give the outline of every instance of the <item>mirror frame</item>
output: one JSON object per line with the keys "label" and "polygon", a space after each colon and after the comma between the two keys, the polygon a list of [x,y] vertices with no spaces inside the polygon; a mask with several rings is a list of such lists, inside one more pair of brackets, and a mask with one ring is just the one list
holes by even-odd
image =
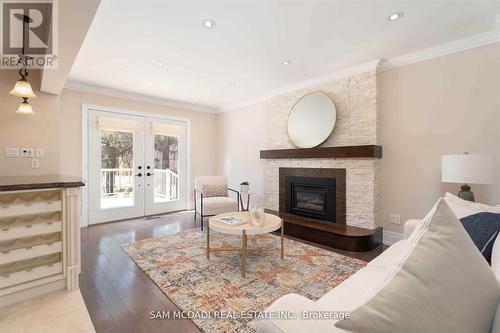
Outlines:
{"label": "mirror frame", "polygon": [[[287,124],[286,129],[287,135],[291,143],[296,147],[303,149],[307,149],[316,147],[322,144],[326,141],[327,141],[333,132],[335,128],[337,117],[337,110],[334,102],[330,95],[321,90],[315,90],[304,95],[295,101],[287,115]],[[317,94],[318,93],[322,94],[328,97],[331,101],[333,106],[333,110],[335,114],[335,121],[330,132],[326,136],[322,141],[314,146],[310,147],[301,147],[296,145],[292,139],[289,132],[289,127],[288,125],[291,113],[293,112],[294,108],[300,101],[309,96],[313,94]]]}

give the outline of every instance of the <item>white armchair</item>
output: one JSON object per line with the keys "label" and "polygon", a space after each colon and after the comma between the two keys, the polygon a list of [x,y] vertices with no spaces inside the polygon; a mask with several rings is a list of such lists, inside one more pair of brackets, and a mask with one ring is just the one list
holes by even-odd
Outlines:
{"label": "white armchair", "polygon": [[[223,176],[206,176],[204,177],[196,177],[195,180],[194,196],[195,208],[194,220],[196,225],[197,214],[199,214],[201,218],[201,229],[203,232],[203,218],[223,213],[230,212],[239,211],[240,204],[239,201],[239,192],[233,189],[227,187],[227,177]],[[233,192],[236,197],[230,197],[228,192]]]}

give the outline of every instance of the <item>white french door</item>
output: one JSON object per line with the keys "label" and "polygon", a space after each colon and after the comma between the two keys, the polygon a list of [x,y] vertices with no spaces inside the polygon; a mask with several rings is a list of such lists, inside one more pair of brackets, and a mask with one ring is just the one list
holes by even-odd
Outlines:
{"label": "white french door", "polygon": [[99,223],[181,210],[186,209],[187,157],[186,122],[182,121],[94,110],[90,110],[88,118],[89,142],[88,188],[89,224]]}

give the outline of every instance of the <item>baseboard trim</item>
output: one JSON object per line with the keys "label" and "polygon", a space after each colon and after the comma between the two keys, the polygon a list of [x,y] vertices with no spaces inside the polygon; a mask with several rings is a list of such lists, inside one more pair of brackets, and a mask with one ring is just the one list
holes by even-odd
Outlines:
{"label": "baseboard trim", "polygon": [[398,241],[403,239],[403,233],[401,233],[390,231],[384,229],[383,232],[383,244],[386,245],[391,245],[397,242]]}

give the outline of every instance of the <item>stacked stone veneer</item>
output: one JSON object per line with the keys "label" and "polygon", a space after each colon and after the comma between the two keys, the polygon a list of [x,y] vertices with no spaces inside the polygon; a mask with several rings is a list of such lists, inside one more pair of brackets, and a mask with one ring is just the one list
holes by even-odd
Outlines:
{"label": "stacked stone veneer", "polygon": [[[329,95],[334,102],[337,112],[337,118],[334,130],[330,137],[321,145],[322,147],[378,144],[378,124],[376,76],[376,72],[368,72],[319,85],[273,98],[267,104],[268,128],[268,149],[294,148],[287,134],[287,123],[288,115],[294,103],[303,96],[312,92],[321,91]],[[379,174],[380,161],[376,159],[330,159],[271,159],[266,161],[264,187],[266,208],[279,210],[279,167],[336,168],[346,168],[346,221],[347,225],[369,228],[376,228],[378,218]]]}

